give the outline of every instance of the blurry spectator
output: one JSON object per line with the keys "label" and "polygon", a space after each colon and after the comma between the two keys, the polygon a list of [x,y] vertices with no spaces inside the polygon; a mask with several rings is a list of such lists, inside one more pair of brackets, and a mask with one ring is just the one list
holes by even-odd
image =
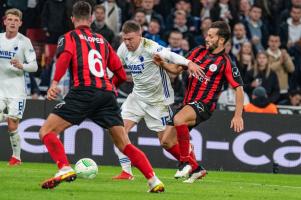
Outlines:
{"label": "blurry spectator", "polygon": [[195,40],[193,35],[190,30],[189,32],[189,27],[187,25],[187,21],[186,14],[185,12],[181,10],[176,10],[174,14],[173,28],[170,30],[175,29],[179,30],[182,33],[184,37],[188,38],[189,44],[191,47],[195,47],[196,45]]}
{"label": "blurry spectator", "polygon": [[136,10],[133,17],[133,20],[140,24],[140,25],[142,29],[142,31],[147,31],[148,29],[148,24],[146,20],[146,16],[145,11],[141,8],[140,8]]}
{"label": "blurry spectator", "polygon": [[287,19],[287,21],[282,24],[280,28],[280,30],[281,46],[284,48],[289,48],[293,46],[301,37],[301,6],[294,6],[291,8],[290,15],[291,17]]}
{"label": "blurry spectator", "polygon": [[254,4],[258,5],[262,8],[263,16],[264,19],[267,20],[267,23],[269,31],[270,32],[278,33],[279,31],[280,26],[282,22],[281,21],[281,13],[283,12],[284,8],[284,1],[288,1],[286,0],[256,0]]}
{"label": "blurry spectator", "polygon": [[240,71],[241,75],[242,78],[245,79],[246,73],[247,71],[251,70],[255,63],[255,57],[252,48],[252,44],[249,42],[244,42],[242,45],[240,50],[237,56],[237,65]]}
{"label": "blurry spectator", "polygon": [[204,18],[201,23],[200,31],[200,35],[196,36],[195,39],[197,45],[200,45],[205,46],[205,39],[207,35],[207,33],[210,27],[211,27],[212,21],[209,17],[208,18]]}
{"label": "blurry spectator", "polygon": [[170,32],[168,39],[168,49],[169,47],[171,51],[180,55],[184,56],[187,52],[182,49],[181,47],[181,43],[183,39],[183,35],[180,31],[176,30],[174,30]]}
{"label": "blurry spectator", "polygon": [[269,102],[267,95],[267,93],[264,87],[259,86],[253,90],[252,95],[251,103],[248,104],[244,106],[244,111],[247,112],[259,113],[274,114],[278,114],[277,106],[274,104]]}
{"label": "blurry spectator", "polygon": [[160,30],[160,25],[158,20],[154,19],[153,18],[149,24],[148,29],[148,30],[144,35],[144,37],[152,40],[156,42],[162,46],[166,47],[167,46],[166,42],[162,40],[160,34],[159,36]]}
{"label": "blurry spectator", "polygon": [[175,4],[176,4],[177,0],[155,0],[154,3],[155,4],[153,9],[163,17],[163,19],[166,19],[170,13]]}
{"label": "blurry spectator", "polygon": [[175,11],[180,10],[184,11],[186,14],[186,21],[187,19],[186,25],[188,26],[188,30],[194,32],[198,29],[199,29],[200,23],[200,17],[198,16],[196,17],[191,15],[191,2],[188,0],[178,0],[175,6],[175,8],[168,17],[167,22],[171,24],[172,24],[173,19],[174,17]]}
{"label": "blurry spectator", "polygon": [[234,56],[237,56],[241,48],[241,45],[246,42],[248,41],[246,34],[246,32],[245,27],[243,23],[238,23],[234,25],[233,35],[232,39],[232,43],[233,47],[232,46],[232,51],[231,51]]}
{"label": "blurry spectator", "polygon": [[249,71],[247,71],[244,81],[245,86],[245,90],[248,94],[250,97],[254,88],[261,86],[264,87],[267,92],[268,98],[270,102],[276,103],[280,95],[279,86],[277,75],[271,70],[269,65],[268,64],[268,55],[264,52],[258,52],[256,58],[256,63],[254,67],[254,68]]}
{"label": "blurry spectator", "polygon": [[171,84],[174,90],[174,102],[173,107],[176,108],[180,108],[184,99],[185,88],[183,83],[182,76],[180,75],[170,74],[169,72],[169,76],[170,78]]}
{"label": "blurry spectator", "polygon": [[183,33],[187,32],[188,31],[187,20],[185,11],[180,10],[176,10],[178,11],[175,11],[174,15],[173,28],[175,28],[182,32]]}
{"label": "blurry spectator", "polygon": [[67,31],[66,26],[66,22],[67,20],[65,3],[61,0],[47,0],[44,5],[41,16],[41,23],[42,27],[46,34],[46,43],[49,44],[57,44],[58,40],[59,37]]}
{"label": "blurry spectator", "polygon": [[280,21],[282,23],[286,22],[286,21],[290,16],[291,8],[295,6],[301,6],[301,0],[293,0],[287,1],[283,0],[286,2],[285,9],[283,9],[281,10]]}
{"label": "blurry spectator", "polygon": [[250,9],[251,9],[251,5],[249,0],[240,0],[238,6],[239,13],[238,15],[238,19],[242,22],[246,20],[249,15]]}
{"label": "blurry spectator", "polygon": [[254,47],[256,52],[265,50],[266,44],[266,42],[268,38],[268,30],[266,26],[264,24],[261,18],[262,18],[262,10],[259,6],[253,5],[250,11],[249,16],[246,20],[245,23],[247,34],[248,39],[251,41]]}
{"label": "blurry spectator", "polygon": [[[227,89],[222,92],[221,93],[218,99],[218,104],[225,105],[235,105],[236,100],[235,97],[235,91],[231,86],[230,84]],[[248,96],[245,92],[244,95],[244,104],[242,105],[247,105],[250,101]]]}
{"label": "blurry spectator", "polygon": [[235,65],[236,67],[237,65],[237,60],[236,56],[233,55],[231,51],[232,47],[232,45],[230,41],[231,40],[228,40],[225,45],[225,53],[228,54],[231,60]]}
{"label": "blurry spectator", "polygon": [[292,75],[290,81],[290,89],[294,89],[293,90],[297,89],[301,89],[301,54],[301,37],[298,42],[292,47],[289,50],[289,54],[292,56],[295,67],[295,70]]}
{"label": "blurry spectator", "polygon": [[210,18],[210,11],[214,5],[214,0],[200,0],[200,15],[201,21],[205,19],[206,18]]}
{"label": "blurry spectator", "polygon": [[288,98],[284,100],[279,102],[279,105],[297,106],[301,106],[301,91],[299,90],[294,90],[290,92],[289,91],[289,96]]}
{"label": "blurry spectator", "polygon": [[7,0],[7,4],[8,8],[16,8],[22,11],[22,12],[26,10],[27,8],[27,4],[28,0]]}
{"label": "blurry spectator", "polygon": [[122,23],[123,23],[128,20],[129,20],[133,17],[136,10],[142,8],[141,3],[142,5],[142,0],[125,0],[127,1],[121,0],[117,0],[119,6],[120,6],[122,18]]}
{"label": "blurry spectator", "polygon": [[294,65],[291,58],[285,49],[281,50],[280,49],[280,37],[277,35],[270,35],[269,37],[268,44],[269,48],[267,50],[269,65],[271,68],[276,74],[277,75],[280,89],[280,97],[279,101],[287,97],[287,93],[289,88],[289,84],[288,79],[289,75],[294,71]]}
{"label": "blurry spectator", "polygon": [[164,30],[165,29],[165,25],[163,19],[163,17],[158,13],[153,10],[154,6],[154,0],[142,0],[142,4],[141,5],[145,12],[146,16],[146,22],[148,23],[154,18],[158,20],[160,24],[161,30]]}
{"label": "blurry spectator", "polygon": [[100,34],[103,35],[106,40],[111,44],[114,38],[114,32],[109,28],[105,22],[106,11],[104,6],[102,5],[97,5],[94,7],[94,11],[95,19],[92,23],[91,26],[92,31]]}
{"label": "blurry spectator", "polygon": [[238,20],[237,16],[237,12],[230,2],[229,0],[216,0],[216,1],[213,7],[210,11],[210,16],[212,20],[212,21],[216,21],[221,20],[225,21],[230,24],[231,27],[233,27],[234,23]]}
{"label": "blurry spectator", "polygon": [[182,10],[186,12],[186,14],[190,14],[191,10],[191,4],[189,0],[177,0],[176,3],[175,7],[177,11],[178,10]]}
{"label": "blurry spectator", "polygon": [[65,3],[63,0],[47,0],[44,5],[43,8],[41,16],[41,25],[44,31],[46,36],[45,55],[45,65],[49,65],[51,62],[55,54],[58,40],[58,38],[66,32],[68,27],[67,24],[67,19]]}
{"label": "blurry spectator", "polygon": [[[1,19],[3,15],[4,17],[5,11],[7,6],[6,1],[2,1],[2,0],[0,2],[0,15]],[[3,21],[3,19],[0,24],[0,33],[4,32]]]}
{"label": "blurry spectator", "polygon": [[121,16],[121,10],[118,6],[116,2],[116,0],[107,0],[102,4],[105,8],[106,12],[106,18],[105,16],[106,21],[105,21],[109,28],[113,31],[115,35],[119,34],[122,21]]}
{"label": "blurry spectator", "polygon": [[188,40],[189,39],[183,38],[181,42],[181,48],[186,52],[190,51],[191,48],[190,48]]}
{"label": "blurry spectator", "polygon": [[25,71],[24,76],[26,85],[26,89],[27,97],[30,97],[32,99],[38,99],[40,95],[40,91],[38,87],[37,83],[33,75],[33,74],[26,72]]}

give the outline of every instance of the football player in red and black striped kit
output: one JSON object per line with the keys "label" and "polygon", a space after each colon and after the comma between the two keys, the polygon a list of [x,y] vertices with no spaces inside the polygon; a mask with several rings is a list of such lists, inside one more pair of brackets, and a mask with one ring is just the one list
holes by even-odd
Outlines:
{"label": "football player in red and black striped kit", "polygon": [[[119,58],[107,41],[101,35],[91,32],[90,25],[92,21],[91,12],[91,7],[87,2],[79,1],[73,5],[72,19],[75,29],[67,33],[58,40],[57,59],[55,75],[47,94],[48,100],[55,100],[59,92],[57,85],[61,78],[69,67],[72,75],[72,86],[63,103],[56,105],[53,111],[49,116],[40,130],[40,138],[47,148],[50,155],[57,165],[59,169],[58,173],[53,177],[47,180],[42,183],[42,188],[46,189],[53,188],[63,181],[69,182],[76,179],[76,175],[69,163],[63,145],[57,136],[59,134],[67,128],[74,124],[80,124],[84,119],[88,118],[102,127],[108,129],[112,137],[114,143],[123,153],[129,157],[131,161],[144,175],[148,180],[149,188],[149,192],[164,192],[164,185],[155,175],[151,165],[144,153],[130,143],[128,136],[125,131],[120,113],[120,109],[117,103],[115,86],[126,80],[126,74]],[[107,68],[114,73],[112,81],[108,78]]]}
{"label": "football player in red and black striped kit", "polygon": [[[205,170],[201,167],[191,171],[191,167],[188,162],[189,156],[189,148],[190,140],[189,129],[208,119],[209,119],[216,107],[216,103],[224,82],[226,81],[235,89],[236,99],[236,108],[234,116],[231,122],[230,127],[234,129],[235,132],[239,132],[243,130],[244,126],[242,115],[243,107],[243,100],[244,96],[242,80],[238,69],[231,61],[229,57],[225,52],[225,44],[229,39],[231,35],[229,26],[224,21],[218,21],[213,23],[206,38],[206,48],[200,47],[195,48],[188,54],[187,58],[198,64],[203,71],[203,76],[198,77],[193,75],[189,77],[184,100],[184,106],[173,116],[173,125],[175,126],[177,133],[177,137],[180,149],[180,166],[178,172],[181,176],[190,175],[190,178],[183,182],[193,183],[197,179],[203,177]],[[171,73],[180,73],[186,69],[182,66],[172,64],[164,62],[157,54],[154,58],[154,60],[157,65],[161,66]]]}

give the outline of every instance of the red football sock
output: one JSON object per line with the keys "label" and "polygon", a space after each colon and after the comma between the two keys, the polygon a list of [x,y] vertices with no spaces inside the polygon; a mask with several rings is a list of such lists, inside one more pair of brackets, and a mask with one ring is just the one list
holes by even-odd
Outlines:
{"label": "red football sock", "polygon": [[129,144],[125,146],[123,153],[131,160],[132,164],[140,170],[144,176],[148,179],[152,178],[154,176],[154,172],[152,167],[149,161],[144,153],[139,149],[133,145],[131,144]]}
{"label": "red football sock", "polygon": [[191,165],[192,169],[192,171],[198,168],[199,164],[197,162],[193,149],[191,149],[189,156],[189,164]]}
{"label": "red football sock", "polygon": [[192,159],[195,160],[196,160],[196,159],[193,147],[192,146],[191,144],[190,154],[189,154]]}
{"label": "red football sock", "polygon": [[52,132],[50,132],[44,136],[42,140],[45,146],[46,146],[51,157],[56,163],[59,169],[60,169],[65,166],[69,166],[69,163],[67,157],[65,153],[64,147],[60,140],[61,139],[58,139],[56,134]]}
{"label": "red football sock", "polygon": [[176,144],[170,148],[168,149],[164,149],[167,151],[172,155],[178,160],[180,160],[180,148],[178,143]]}
{"label": "red football sock", "polygon": [[183,124],[182,125],[176,126],[175,127],[177,131],[177,136],[180,149],[180,161],[183,162],[188,162],[189,160],[189,155],[190,139],[189,130],[187,125]]}

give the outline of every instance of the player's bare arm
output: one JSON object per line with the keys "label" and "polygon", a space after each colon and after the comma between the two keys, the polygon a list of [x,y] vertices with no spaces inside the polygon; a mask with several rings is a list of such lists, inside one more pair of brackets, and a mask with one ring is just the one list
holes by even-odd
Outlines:
{"label": "player's bare arm", "polygon": [[56,67],[54,77],[50,87],[49,88],[47,92],[47,99],[50,100],[55,100],[60,92],[61,92],[59,88],[58,89],[58,84],[61,79],[66,72],[67,70],[72,57],[72,56],[69,52],[65,51],[63,51],[59,56],[56,63]]}
{"label": "player's bare arm", "polygon": [[184,69],[184,67],[183,66],[171,63],[168,63],[163,60],[158,54],[155,54],[153,58],[153,62],[158,66],[162,67],[163,68],[170,73],[176,74],[180,74]]}
{"label": "player's bare arm", "polygon": [[49,88],[47,92],[47,99],[50,100],[54,100],[56,99],[58,94],[61,92],[57,85],[58,85],[58,82],[54,80],[53,80],[50,87]]}
{"label": "player's bare arm", "polygon": [[205,74],[203,70],[196,64],[191,61],[190,60],[187,66],[185,66],[179,65],[165,62],[161,57],[160,55],[156,54],[155,54],[153,58],[154,63],[157,65],[162,67],[167,71],[174,74],[179,74],[184,70],[188,70],[190,74],[191,74],[197,77],[203,77]]}
{"label": "player's bare arm", "polygon": [[230,128],[233,128],[234,131],[238,133],[242,131],[244,128],[244,124],[242,116],[243,109],[244,95],[243,87],[241,86],[237,86],[239,87],[235,88],[236,103],[236,107],[234,115],[233,119],[232,117]]}

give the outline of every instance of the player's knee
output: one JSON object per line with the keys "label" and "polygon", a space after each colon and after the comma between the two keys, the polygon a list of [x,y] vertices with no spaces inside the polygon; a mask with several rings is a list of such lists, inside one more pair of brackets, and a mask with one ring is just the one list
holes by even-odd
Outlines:
{"label": "player's knee", "polygon": [[46,135],[44,129],[43,131],[43,127],[41,127],[39,131],[39,137],[41,141],[45,135]]}
{"label": "player's knee", "polygon": [[169,142],[165,140],[161,140],[160,143],[161,147],[165,149],[169,149],[170,147],[170,142]]}
{"label": "player's knee", "polygon": [[8,124],[8,132],[12,132],[18,129],[18,123],[16,122],[11,122],[9,123]]}
{"label": "player's knee", "polygon": [[42,126],[39,131],[39,138],[42,140],[46,134],[50,132],[48,128],[44,126]]}

